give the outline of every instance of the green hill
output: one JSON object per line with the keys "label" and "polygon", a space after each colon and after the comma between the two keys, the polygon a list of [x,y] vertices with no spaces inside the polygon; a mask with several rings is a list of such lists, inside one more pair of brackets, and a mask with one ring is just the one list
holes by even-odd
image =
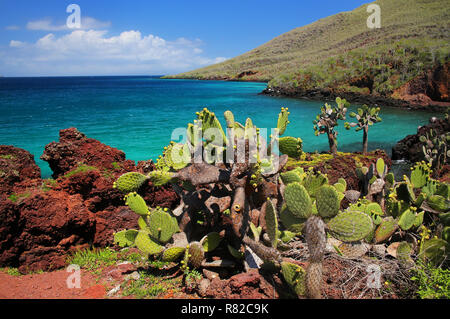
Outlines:
{"label": "green hill", "polygon": [[[381,11],[381,28],[371,30],[367,26],[367,4],[348,12],[343,12],[317,21],[309,25],[297,28],[279,36],[255,49],[244,54],[221,63],[169,77],[178,78],[266,81],[273,92],[290,95],[307,95],[313,91],[331,90],[336,93],[345,92],[399,98],[398,94],[413,94],[418,92],[398,92],[402,85],[416,78],[428,70],[444,65],[449,62],[450,24],[450,2],[439,0],[379,0],[371,3],[379,4]],[[434,100],[443,101],[449,100],[441,84],[440,92]],[[448,76],[448,67],[443,76]],[[448,79],[446,86],[448,95]]]}

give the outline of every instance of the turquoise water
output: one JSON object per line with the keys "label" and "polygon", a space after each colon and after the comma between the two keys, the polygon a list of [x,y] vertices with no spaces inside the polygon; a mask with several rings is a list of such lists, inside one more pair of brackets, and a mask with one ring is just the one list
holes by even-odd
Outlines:
{"label": "turquoise water", "polygon": [[[258,95],[265,87],[265,83],[180,80],[164,80],[153,77],[53,77],[51,78],[0,78],[0,144],[12,145],[31,151],[41,169],[43,177],[49,177],[51,172],[46,162],[39,159],[43,152],[45,145],[59,138],[58,133],[61,128],[76,127],[87,136],[124,151],[129,159],[136,161],[140,160],[155,159],[170,140],[172,130],[179,127],[184,127],[195,118],[195,112],[207,107],[220,116],[227,108],[234,113],[236,120],[244,123],[247,116],[259,127],[269,129],[276,125],[277,116],[282,106],[289,107],[291,121],[285,134],[303,138],[305,151],[327,150],[328,146],[327,138],[323,135],[318,137],[314,136],[312,121],[318,112],[322,102],[280,98]],[[436,114],[383,107],[381,114],[383,122],[373,126],[369,132],[369,149],[382,148],[390,152],[392,146],[406,135],[415,133],[418,126],[428,122],[429,117]],[[338,149],[344,151],[353,151],[361,149],[362,132],[347,131],[340,124],[338,140]]]}

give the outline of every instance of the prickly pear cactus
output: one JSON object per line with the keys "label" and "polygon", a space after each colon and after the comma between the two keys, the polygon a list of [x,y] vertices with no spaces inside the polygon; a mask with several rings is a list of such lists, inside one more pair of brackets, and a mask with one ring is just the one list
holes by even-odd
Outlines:
{"label": "prickly pear cactus", "polygon": [[148,207],[143,198],[135,192],[133,193],[129,193],[129,194],[125,196],[125,203],[132,211],[141,216],[147,216],[149,213]]}
{"label": "prickly pear cactus", "polygon": [[162,255],[162,260],[168,262],[174,262],[180,259],[184,254],[186,249],[184,248],[186,247],[171,247],[166,249],[165,249]]}
{"label": "prickly pear cactus", "polygon": [[200,241],[202,245],[205,252],[210,252],[217,248],[219,245],[221,241],[221,237],[219,233],[215,232],[210,232],[212,233],[209,233]]}
{"label": "prickly pear cactus", "polygon": [[289,111],[288,113],[288,108],[281,108],[281,112],[279,114],[277,124],[277,128],[280,136],[283,135],[289,122],[288,117],[290,113]]}
{"label": "prickly pear cactus", "polygon": [[391,217],[387,217],[389,218],[385,218],[377,228],[375,234],[375,241],[376,243],[380,243],[386,240],[394,234],[398,227],[398,221]]}
{"label": "prickly pear cactus", "polygon": [[138,231],[133,229],[128,229],[130,230],[123,230],[114,234],[114,243],[120,246],[121,247],[129,247],[134,245],[136,237],[138,233]]}
{"label": "prickly pear cactus", "polygon": [[177,223],[175,218],[168,213],[161,209],[155,209],[150,213],[146,219],[146,222],[149,229],[150,234],[153,238],[159,242],[166,243],[172,238],[173,234],[179,231],[178,223]]}
{"label": "prickly pear cactus", "polygon": [[306,294],[305,279],[306,274],[304,269],[298,265],[292,263],[286,262],[281,262],[281,272],[284,278],[287,283],[293,290],[299,296],[303,296]]}
{"label": "prickly pear cactus", "polygon": [[147,255],[154,255],[158,254],[164,250],[163,246],[159,245],[156,241],[151,238],[147,232],[140,230],[137,235],[135,239],[135,244],[138,249],[142,252]]}
{"label": "prickly pear cactus", "polygon": [[288,136],[287,137],[283,137],[279,138],[279,148],[280,152],[287,155],[292,158],[300,158],[303,152],[302,149],[303,142],[301,138],[296,138]]}
{"label": "prickly pear cactus", "polygon": [[325,185],[320,187],[316,193],[316,203],[318,214],[323,218],[329,218],[335,216],[339,211],[340,206],[340,202],[338,193],[334,187],[329,185]]}
{"label": "prickly pear cactus", "polygon": [[352,242],[362,240],[372,232],[374,225],[371,217],[366,214],[362,212],[356,211],[344,211],[339,214],[329,221],[327,225],[329,230],[333,237],[342,241],[348,242]]}
{"label": "prickly pear cactus", "polygon": [[272,201],[269,199],[267,199],[266,204],[266,208],[265,219],[266,223],[267,233],[271,242],[272,247],[275,248],[277,247],[278,239],[278,222],[276,208]]}
{"label": "prickly pear cactus", "polygon": [[204,259],[204,253],[205,253],[202,245],[200,242],[194,241],[189,244],[189,250],[188,248],[189,258],[189,263],[195,268],[200,268],[202,263]]}
{"label": "prickly pear cactus", "polygon": [[304,186],[299,183],[295,182],[287,185],[284,194],[287,207],[294,216],[298,218],[308,218],[312,213],[312,202],[307,190]]}
{"label": "prickly pear cactus", "polygon": [[122,175],[114,182],[113,187],[114,188],[118,189],[120,192],[125,193],[133,192],[137,191],[148,178],[148,177],[140,173],[136,172],[129,172]]}

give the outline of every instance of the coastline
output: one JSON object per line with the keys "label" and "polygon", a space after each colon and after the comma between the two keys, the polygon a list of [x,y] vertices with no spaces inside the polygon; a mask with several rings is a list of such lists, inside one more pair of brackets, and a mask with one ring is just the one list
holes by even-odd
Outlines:
{"label": "coastline", "polygon": [[[330,89],[321,89],[310,91],[301,92],[297,91],[291,91],[281,88],[271,88],[267,87],[258,94],[276,97],[284,97],[307,100],[333,102],[338,97],[346,98],[350,103],[374,105],[376,106],[381,105],[409,110],[420,111],[429,111],[439,113],[444,113],[450,110],[450,102],[444,102],[432,101],[432,104],[426,105],[409,101],[387,97],[370,95],[344,91],[340,92],[335,92]],[[269,83],[270,81],[246,79],[232,79],[224,77],[210,78],[206,79],[191,77],[164,76],[160,79],[179,79],[205,81],[241,82]]]}

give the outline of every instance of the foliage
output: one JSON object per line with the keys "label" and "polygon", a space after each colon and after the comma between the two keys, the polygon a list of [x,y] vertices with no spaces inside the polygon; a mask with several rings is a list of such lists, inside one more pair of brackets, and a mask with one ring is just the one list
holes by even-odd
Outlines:
{"label": "foliage", "polygon": [[368,133],[369,127],[376,123],[380,122],[383,120],[379,117],[380,107],[375,107],[369,108],[367,105],[363,105],[362,108],[357,108],[357,113],[353,112],[350,113],[349,116],[356,119],[358,121],[355,123],[345,123],[345,129],[349,129],[352,127],[356,127],[355,131],[363,130],[363,154],[367,154],[368,144]]}
{"label": "foliage", "polygon": [[411,270],[413,275],[411,279],[417,283],[418,287],[416,292],[418,296],[422,299],[450,299],[450,270],[437,267],[429,263],[419,263],[417,267],[416,267]]}

